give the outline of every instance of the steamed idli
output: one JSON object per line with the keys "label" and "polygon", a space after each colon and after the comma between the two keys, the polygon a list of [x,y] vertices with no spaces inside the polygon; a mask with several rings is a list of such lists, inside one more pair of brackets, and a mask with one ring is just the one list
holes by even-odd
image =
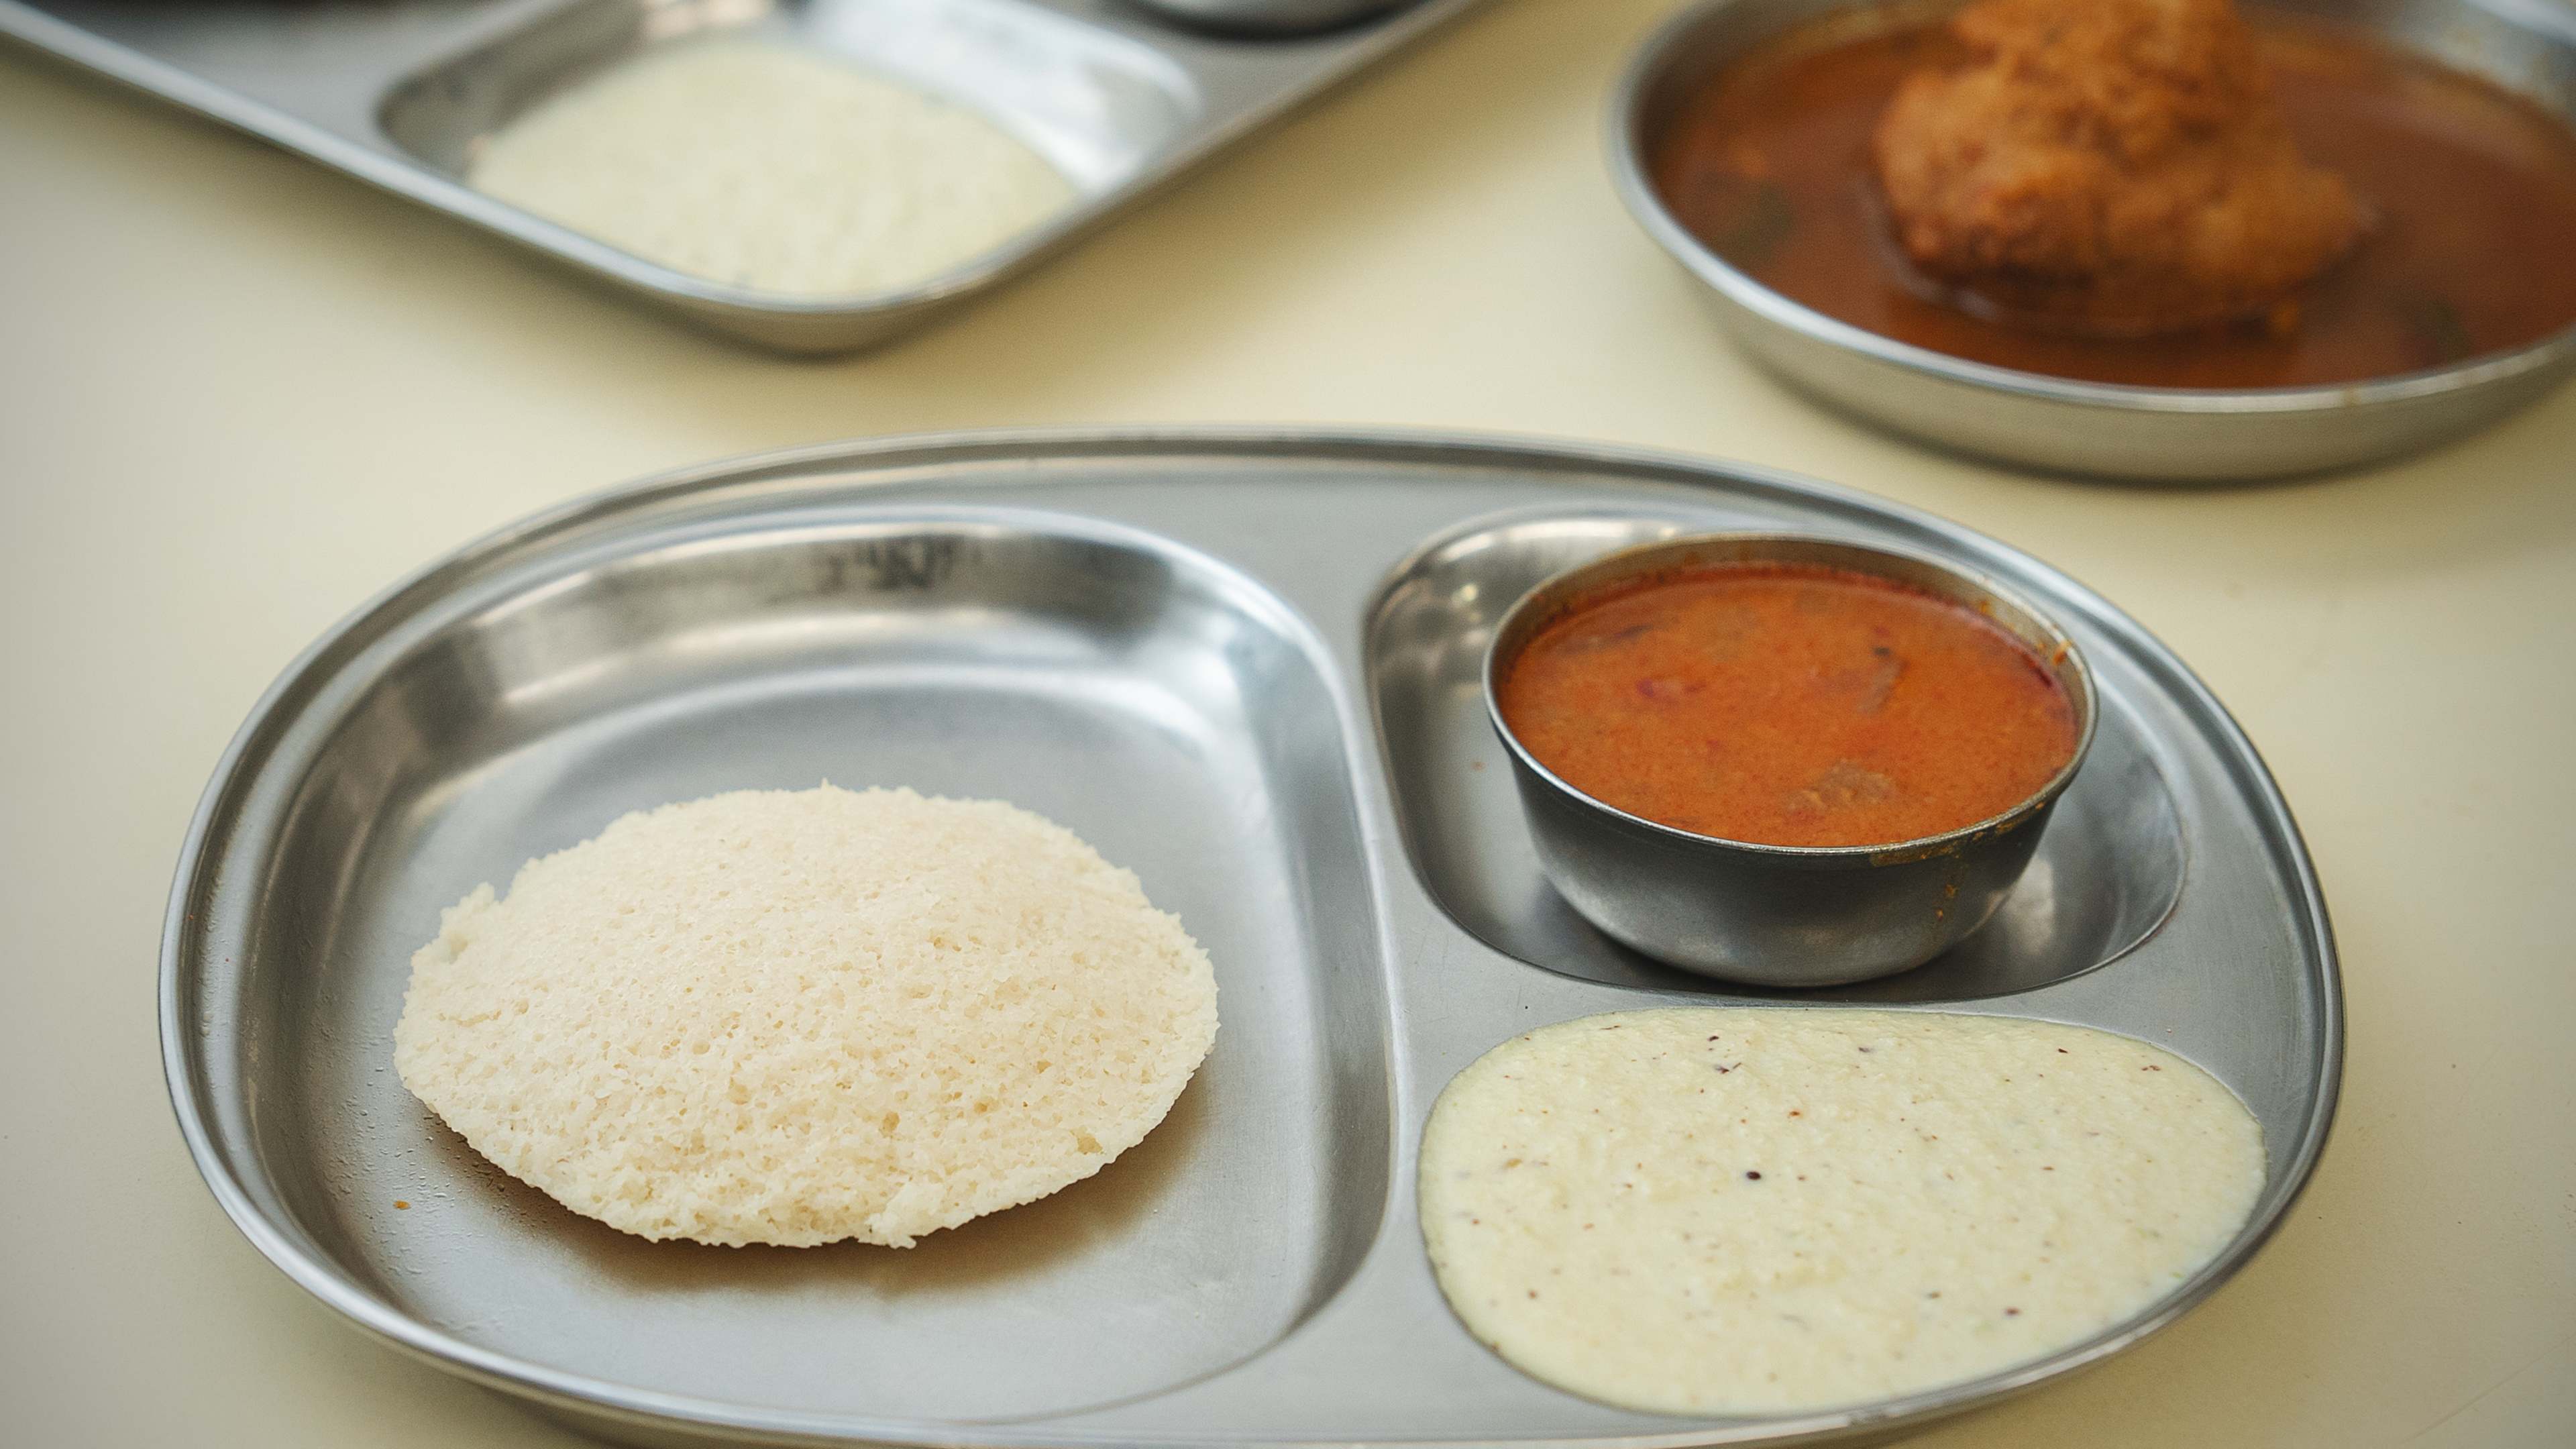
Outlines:
{"label": "steamed idli", "polygon": [[480,1154],[575,1211],[644,1238],[803,1246],[850,1239],[894,1246],[1051,1193],[1095,1173],[1159,1124],[1211,1047],[1218,1022],[1211,962],[1177,919],[1150,906],[1137,881],[1063,827],[1002,802],[926,798],[907,791],[825,787],[801,791],[742,791],[624,816],[593,839],[524,866],[503,898],[485,884],[445,912],[438,938],[417,951],[394,1050],[402,1082]]}

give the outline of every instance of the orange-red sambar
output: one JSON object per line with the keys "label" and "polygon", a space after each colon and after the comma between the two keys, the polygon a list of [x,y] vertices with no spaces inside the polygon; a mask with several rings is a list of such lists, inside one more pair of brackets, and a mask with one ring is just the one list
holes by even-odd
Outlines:
{"label": "orange-red sambar", "polygon": [[2077,709],[2047,659],[1974,609],[1891,579],[1810,563],[1715,564],[1617,585],[1576,604],[1529,639],[1500,675],[1496,700],[1502,720],[1531,756],[1566,783],[1609,806],[1667,826],[1732,841],[1798,847],[1886,846],[1945,833],[2006,813],[2046,786],[2073,757],[2078,741]]}

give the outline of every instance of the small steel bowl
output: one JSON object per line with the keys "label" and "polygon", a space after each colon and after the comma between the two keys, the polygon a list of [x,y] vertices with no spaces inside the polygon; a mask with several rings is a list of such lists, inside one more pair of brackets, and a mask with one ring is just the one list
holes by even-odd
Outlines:
{"label": "small steel bowl", "polygon": [[[1613,96],[1608,142],[1613,183],[1639,225],[1700,283],[1721,324],[1757,363],[1820,400],[1935,444],[2053,471],[2172,481],[2222,482],[2342,468],[2414,451],[2471,431],[2539,398],[2576,369],[2576,326],[2514,350],[2485,354],[2441,368],[2349,384],[2248,390],[2156,388],[2075,381],[1972,362],[1882,336],[1796,304],[1726,263],[1675,220],[1649,178],[1648,165],[1687,100],[1715,73],[1781,33],[1839,11],[1852,23],[1836,35],[1856,38],[1874,25],[1924,23],[1957,8],[1956,0],[1904,0],[1855,6],[1847,0],[1703,0],[1665,24],[1642,45]],[[2256,12],[2340,20],[2524,95],[2576,126],[2576,9],[2484,0],[2247,0]]]}
{"label": "small steel bowl", "polygon": [[[1515,603],[1498,624],[1484,661],[1483,686],[1488,719],[1508,754],[1541,866],[1559,893],[1591,924],[1634,950],[1715,979],[1777,987],[1824,987],[1890,975],[1921,965],[1968,936],[1990,918],[2029,864],[2054,804],[2079,771],[2096,732],[2097,702],[2092,676],[2072,638],[2038,609],[1992,580],[1915,554],[1806,535],[1720,532],[1663,540],[1617,551],[1547,579]],[[2041,789],[1999,815],[1939,835],[1878,846],[1794,847],[1726,840],[1667,826],[1607,805],[1567,783],[1530,754],[1502,718],[1498,690],[1501,675],[1535,633],[1614,584],[1747,561],[1816,564],[1891,579],[1966,605],[2022,640],[2049,661],[2077,710],[2077,743],[2071,758]]]}

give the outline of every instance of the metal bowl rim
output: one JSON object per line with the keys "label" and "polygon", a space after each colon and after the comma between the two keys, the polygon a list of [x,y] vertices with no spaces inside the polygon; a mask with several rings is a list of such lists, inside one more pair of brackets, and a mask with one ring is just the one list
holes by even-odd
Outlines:
{"label": "metal bowl rim", "polygon": [[[1613,187],[1634,220],[1674,260],[1737,307],[1816,341],[1945,382],[1969,385],[2042,402],[2144,413],[2217,416],[2327,413],[2395,404],[2498,384],[2576,355],[2576,322],[2520,347],[2484,353],[2443,366],[2340,383],[2244,389],[2160,387],[2087,381],[1978,362],[1909,343],[1830,316],[1784,296],[1726,262],[1674,219],[1647,175],[1637,136],[1645,94],[1669,64],[1682,41],[1716,14],[1745,0],[1698,0],[1656,27],[1635,49],[1612,90],[1605,130]],[[2535,15],[2516,6],[2510,22],[2552,32],[2576,49],[2576,16]],[[1852,0],[1843,10],[1885,8],[1897,0]]]}
{"label": "metal bowl rim", "polygon": [[[1596,817],[1660,840],[1749,857],[1772,864],[1817,867],[1896,864],[1928,857],[2025,823],[2052,804],[2069,787],[2088,756],[2098,728],[2099,702],[2092,669],[2074,636],[2055,617],[2001,582],[1918,551],[1806,532],[1758,529],[1705,531],[1632,544],[1558,570],[1522,593],[1497,621],[1485,649],[1480,678],[1486,718],[1518,766]],[[1543,594],[1583,571],[1639,559],[1656,553],[1712,544],[1817,544],[1904,561],[1964,582],[2023,612],[2055,635],[2055,646],[2073,667],[2083,714],[2075,745],[2067,761],[2039,788],[2001,812],[1949,830],[1897,841],[1845,846],[1793,846],[1740,840],[1681,829],[1616,807],[1573,785],[1537,759],[1504,720],[1498,703],[1497,674],[1503,641]]]}

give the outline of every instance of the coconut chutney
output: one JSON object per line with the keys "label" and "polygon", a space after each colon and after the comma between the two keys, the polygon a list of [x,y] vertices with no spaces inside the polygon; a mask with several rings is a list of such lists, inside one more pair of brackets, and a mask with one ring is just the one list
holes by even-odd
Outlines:
{"label": "coconut chutney", "polygon": [[1419,1192],[1426,1247],[1442,1289],[1467,1329],[1522,1371],[1565,1390],[1628,1409],[1700,1416],[1751,1415],[1826,1408],[1932,1388],[2032,1361],[2118,1324],[2183,1284],[2235,1237],[2265,1181],[2259,1125],[2225,1086],[2181,1058],[2135,1039],[2054,1023],[1915,1011],[1696,1008],[1614,1013],[1546,1027],[1498,1046],[1456,1076],[1433,1107],[1422,1145]]}

